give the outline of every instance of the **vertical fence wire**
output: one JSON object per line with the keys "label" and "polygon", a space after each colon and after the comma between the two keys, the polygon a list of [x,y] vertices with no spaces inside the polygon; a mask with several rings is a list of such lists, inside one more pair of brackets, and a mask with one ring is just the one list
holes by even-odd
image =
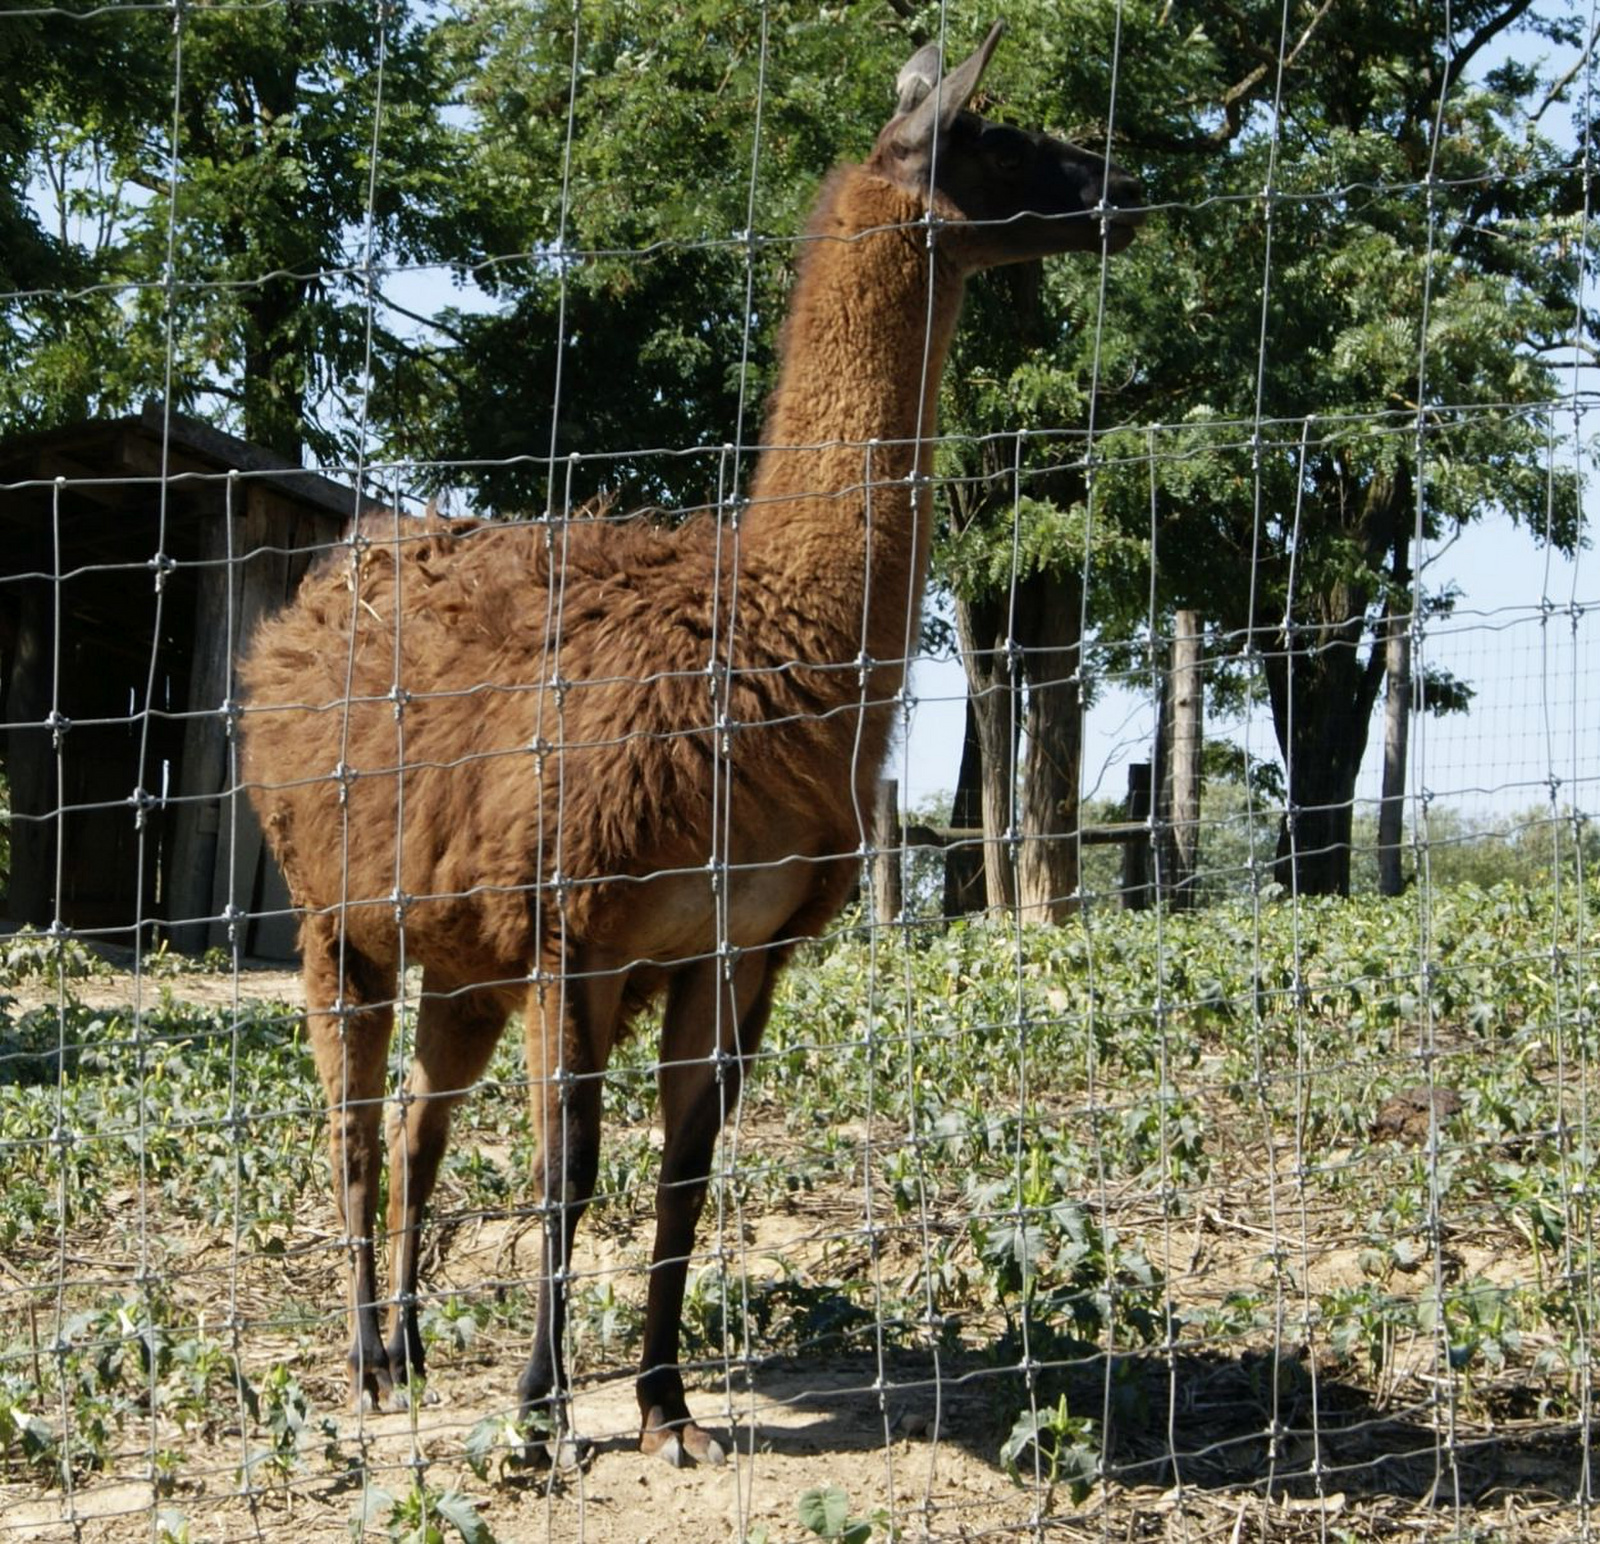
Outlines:
{"label": "vertical fence wire", "polygon": [[[288,1240],[253,1216],[263,1164],[278,1150],[324,1137],[314,1077],[277,1108],[248,1081],[265,1013],[252,999],[251,927],[271,907],[251,859],[237,730],[247,574],[264,551],[252,514],[269,486],[244,465],[214,476],[221,544],[195,564],[172,558],[184,299],[221,282],[184,243],[186,40],[194,15],[173,5],[163,350],[152,553],[127,580],[153,586],[153,629],[128,715],[132,915],[113,927],[75,922],[68,837],[104,810],[78,785],[66,677],[77,644],[69,588],[84,567],[66,500],[104,480],[72,473],[0,488],[48,500],[48,710],[6,728],[48,736],[54,808],[12,818],[51,833],[49,1127],[7,1144],[54,1182],[49,1248],[8,1270],[27,1307],[29,1343],[5,1331],[0,1377],[30,1367],[31,1415],[57,1427],[48,1478],[29,1468],[8,1382],[0,1539],[97,1520],[110,1537],[383,1535],[406,1526],[470,1539],[461,1487],[503,1536],[597,1540],[657,1529],[743,1541],[796,1537],[810,1501],[848,1474],[850,1523],[823,1537],[1339,1537],[1368,1489],[1412,1508],[1401,1535],[1491,1525],[1479,1467],[1505,1441],[1484,1410],[1517,1411],[1502,1422],[1576,1456],[1569,1490],[1539,1504],[1580,1537],[1592,1538],[1592,815],[1597,779],[1583,687],[1594,609],[1575,569],[1564,605],[1547,568],[1540,605],[1445,618],[1432,585],[1429,478],[1448,474],[1457,405],[1429,402],[1454,20],[1447,7],[1426,177],[1402,192],[1425,204],[1416,403],[1358,424],[1310,411],[1280,421],[1268,397],[1283,225],[1297,191],[1280,178],[1300,37],[1285,0],[1273,56],[1252,415],[1206,428],[1248,464],[1252,593],[1242,631],[1207,628],[1205,665],[1245,680],[1243,818],[1206,815],[1201,838],[1246,854],[1185,881],[1205,882],[1195,915],[1168,905],[1161,766],[1151,768],[1149,924],[1133,931],[1084,800],[1068,836],[1024,830],[1018,794],[1031,696],[1069,669],[1086,699],[1126,681],[1150,701],[1166,689],[1165,517],[1178,518],[1190,423],[1137,425],[1136,476],[1148,480],[1149,593],[1136,637],[1108,634],[1096,588],[1117,537],[1103,499],[1124,470],[1101,340],[1119,300],[1107,249],[1081,325],[1089,328],[1087,421],[1065,432],[1017,427],[976,457],[1004,461],[1001,636],[996,642],[1011,758],[1005,826],[976,847],[1010,895],[989,897],[995,916],[966,923],[928,916],[907,831],[922,823],[908,806],[884,829],[862,795],[868,718],[890,713],[904,788],[922,753],[911,746],[922,660],[910,621],[895,660],[872,659],[875,545],[888,540],[885,502],[907,491],[914,544],[935,518],[943,451],[918,435],[906,491],[885,470],[903,448],[872,440],[859,453],[865,572],[858,655],[827,664],[853,717],[857,905],[795,959],[760,1054],[743,1040],[752,1009],[740,908],[769,866],[751,860],[736,815],[741,677],[816,665],[799,659],[742,669],[749,632],[742,585],[752,454],[747,418],[764,317],[757,264],[785,237],[765,228],[767,156],[793,127],[773,103],[785,62],[777,12],[759,11],[732,439],[717,447],[703,719],[689,726],[709,776],[709,854],[703,872],[672,876],[710,887],[711,938],[700,971],[722,1133],[705,1216],[686,1262],[700,1333],[684,1360],[692,1402],[715,1410],[731,1463],[723,1477],[646,1468],[632,1451],[631,1343],[605,1345],[597,1369],[578,1311],[545,1325],[550,1361],[580,1367],[571,1409],[551,1394],[549,1467],[507,1436],[515,1358],[535,1331],[509,1304],[554,1285],[637,1311],[650,1283],[649,1148],[628,1178],[604,1181],[576,1246],[565,1241],[576,1134],[568,1094],[601,1091],[616,1143],[633,1089],[682,1069],[652,1018],[598,1066],[568,1030],[631,971],[653,978],[663,961],[571,973],[588,875],[571,872],[592,714],[579,710],[601,686],[570,645],[582,606],[570,576],[587,531],[611,519],[577,485],[613,453],[570,449],[562,410],[579,356],[568,289],[586,255],[571,228],[583,194],[576,169],[591,12],[573,0],[554,234],[540,264],[558,296],[543,493],[533,525],[545,577],[537,680],[483,680],[458,694],[481,714],[496,693],[532,693],[527,746],[468,749],[464,760],[515,754],[537,769],[526,981],[472,984],[517,991],[532,1060],[512,1081],[536,1109],[512,1138],[458,1109],[457,1153],[495,1162],[544,1141],[500,1213],[439,1184],[435,1258],[416,1293],[392,1269],[404,1251],[382,1214],[365,1230],[354,1206],[350,1132],[393,1123],[390,1217],[410,1212],[413,1150],[403,1138],[415,1102],[462,1091],[428,1084],[417,1066],[428,1026],[460,1007],[468,987],[427,973],[416,986],[415,907],[453,897],[407,895],[415,735],[404,608],[420,607],[410,482],[463,470],[379,459],[368,417],[376,412],[386,82],[396,12],[377,15],[360,255],[364,341],[356,396],[348,531],[330,555],[349,575],[336,766],[305,769],[339,790],[337,902],[307,926],[327,925],[337,997],[324,1006],[344,1054],[329,1118],[340,1124],[342,1224],[335,1233],[314,1187],[288,1204]],[[1383,960],[1326,965],[1335,923],[1300,874],[1319,854],[1322,796],[1291,779],[1280,813],[1249,775],[1274,727],[1271,675],[1281,667],[1286,736],[1307,711],[1297,665],[1316,648],[1315,576],[1302,567],[1312,464],[1340,435],[1370,432],[1412,459],[1409,616],[1388,597],[1379,627],[1409,629],[1416,689],[1408,810],[1415,891],[1383,912]],[[1445,796],[1477,778],[1502,790],[1543,776],[1528,836],[1549,852],[1528,909],[1549,903],[1535,944],[1507,944],[1486,987],[1510,1029],[1484,1029],[1464,1009]],[[345,1400],[340,1268],[376,1248],[393,1315],[461,1303],[501,1365],[433,1348],[403,1413]],[[1449,762],[1428,726],[1430,671],[1496,651],[1525,654],[1542,744],[1484,747],[1476,773]],[[202,797],[167,781],[168,727],[213,714],[224,729],[223,839],[207,918],[175,917],[160,820]],[[1025,644],[1035,476],[1082,471],[1074,650]],[[1557,546],[1557,471],[1569,459],[1581,510],[1589,478],[1587,108],[1569,392],[1549,405],[1544,540]],[[179,703],[169,636],[186,578],[221,563],[223,700]],[[359,862],[363,716],[393,711],[393,854],[387,895]],[[151,951],[164,921],[224,941],[230,975],[204,1030]],[[186,1215],[173,1169],[210,1129],[224,1134],[219,1256],[169,1235]],[[1502,1266],[1462,1244],[1497,1202],[1472,1186],[1550,1163],[1559,1202],[1510,1216]],[[172,1415],[172,1348],[190,1336],[224,1346],[233,1373],[210,1387],[212,1439]],[[1468,1063],[1525,1056],[1550,1111],[1513,1138],[1489,1112]],[[127,1012],[85,1027],[75,969],[83,940],[130,943]],[[1380,1184],[1418,1208],[1422,1259],[1370,1262]],[[209,1111],[171,1110],[164,1100],[173,1063],[215,1038],[225,1051]],[[1383,1147],[1366,1105],[1417,1077],[1427,1129],[1413,1148]],[[87,1126],[76,1092],[97,1056],[131,1064],[132,1107]],[[1510,1357],[1516,1379],[1491,1382],[1475,1354],[1494,1304],[1545,1356]],[[393,911],[398,966],[380,1001],[351,935],[374,909]],[[1389,1473],[1430,1458],[1419,1498],[1354,1452],[1352,1432],[1408,1444]],[[394,1018],[381,1088],[356,1087],[350,1049],[382,1016]],[[99,1216],[84,1171],[124,1163],[131,1174],[127,1216]],[[137,1391],[102,1439],[78,1397],[114,1375]],[[1071,842],[1077,893],[1042,899],[1039,841]],[[1330,1035],[1330,1018],[1386,991],[1382,1042]],[[777,1174],[799,1195],[820,1184],[797,1246],[775,1225]],[[924,399],[934,346],[936,220],[898,233],[928,253]],[[465,1459],[476,1416],[499,1421],[501,1466],[485,1479]],[[845,1304],[844,1332],[815,1326],[773,1349],[785,1313]],[[461,1234],[505,1228],[491,1267],[445,1261]],[[1123,7],[1112,17],[1107,146],[1120,131]],[[363,659],[374,626],[386,633],[388,701],[367,696]],[[1280,617],[1266,576],[1269,526],[1286,524],[1287,578]],[[1381,1321],[1382,1352],[1348,1349],[1355,1294]],[[289,1367],[313,1390],[263,1413],[268,1373]],[[959,1095],[931,1081],[950,1074],[950,1041],[986,1065]],[[389,1376],[358,1327],[353,1352],[357,1395]],[[903,881],[899,910],[879,921],[874,886],[885,854]],[[1067,1499],[1073,1442],[1099,1442],[1085,1495]],[[333,1477],[313,1471],[317,1415],[344,1456]],[[1212,987],[1203,928],[1226,928],[1226,982]],[[1235,1404],[1200,1434],[1192,1406],[1231,1391]],[[393,567],[386,619],[371,611],[375,564]],[[922,31],[965,36],[969,18],[929,12]],[[810,1081],[836,1098],[848,1068],[848,1105],[814,1112]],[[1353,1108],[1330,1117],[1323,1090],[1357,1084]],[[1590,102],[1595,14],[1586,23],[1581,94]],[[1191,1122],[1207,1126],[1211,1167],[1193,1164]],[[26,1042],[0,1041],[0,1093]],[[1281,812],[1285,847],[1276,864],[1264,852]],[[538,1268],[516,1256],[531,1218]],[[282,1474],[262,1461],[271,1418]],[[1122,985],[1136,953],[1146,972],[1135,992]]]}

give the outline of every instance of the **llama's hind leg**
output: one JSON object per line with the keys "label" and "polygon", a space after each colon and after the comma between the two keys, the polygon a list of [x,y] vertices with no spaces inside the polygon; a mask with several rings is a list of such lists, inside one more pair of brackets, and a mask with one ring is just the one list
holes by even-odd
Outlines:
{"label": "llama's hind leg", "polygon": [[335,1204],[350,1255],[349,1274],[352,1338],[349,1357],[352,1402],[359,1408],[364,1394],[380,1407],[392,1391],[388,1359],[383,1343],[374,1236],[382,1157],[381,1122],[387,1052],[392,1032],[394,974],[340,940],[338,926],[330,917],[312,916],[303,924],[302,937],[308,1037],[328,1105],[331,1172]]}
{"label": "llama's hind leg", "polygon": [[703,961],[674,978],[665,1011],[659,1080],[664,1142],[657,1199],[657,1224],[648,1294],[642,1362],[636,1390],[641,1413],[640,1451],[660,1456],[676,1466],[688,1459],[717,1465],[725,1461],[722,1446],[690,1417],[679,1360],[681,1318],[687,1273],[697,1225],[707,1194],[713,1151],[724,1122],[738,1103],[745,1063],[756,1052],[769,1014],[774,968],[771,955],[756,950],[741,957],[728,984],[721,959]]}
{"label": "llama's hind leg", "polygon": [[390,1377],[397,1386],[424,1372],[424,1362],[417,1307],[418,1266],[421,1223],[447,1147],[452,1110],[480,1076],[490,1060],[507,1016],[505,1006],[487,991],[453,991],[429,969],[423,977],[415,1037],[414,1060],[390,1130],[388,1229],[394,1297],[386,1355]]}

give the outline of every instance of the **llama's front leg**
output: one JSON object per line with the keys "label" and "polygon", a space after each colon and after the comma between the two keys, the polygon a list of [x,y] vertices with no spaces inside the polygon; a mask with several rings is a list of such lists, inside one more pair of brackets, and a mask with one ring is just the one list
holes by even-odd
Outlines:
{"label": "llama's front leg", "polygon": [[314,917],[302,929],[308,1037],[328,1105],[331,1175],[336,1209],[350,1255],[349,1275],[352,1339],[348,1357],[352,1404],[359,1409],[364,1395],[381,1408],[393,1389],[383,1342],[374,1237],[382,1155],[381,1118],[387,1051],[393,1024],[392,985],[381,968],[349,948],[340,949],[336,930],[327,918]]}
{"label": "llama's front leg", "polygon": [[721,961],[706,961],[675,977],[666,1007],[659,1081],[665,1139],[657,1200],[657,1225],[649,1285],[642,1362],[636,1390],[641,1414],[640,1451],[661,1456],[676,1466],[688,1459],[716,1465],[725,1461],[722,1445],[691,1419],[679,1360],[682,1306],[697,1224],[707,1195],[713,1153],[722,1125],[739,1099],[745,1062],[757,1050],[770,1008],[773,972],[767,954],[756,952],[740,958],[731,984],[723,981]]}
{"label": "llama's front leg", "polygon": [[598,1173],[602,1104],[601,1080],[615,1029],[623,977],[584,972],[584,967],[572,965],[566,977],[531,991],[525,1015],[528,1060],[538,1145],[536,1180],[543,1220],[541,1272],[533,1345],[517,1387],[523,1420],[547,1422],[554,1436],[553,1450],[541,1442],[530,1443],[529,1457],[560,1450],[573,1440],[563,1429],[566,1383],[563,1348],[573,1245],[578,1224],[592,1196]]}
{"label": "llama's front leg", "polygon": [[478,1079],[491,1058],[506,1018],[505,1008],[487,992],[454,992],[430,970],[424,972],[415,1039],[414,1059],[391,1131],[388,1224],[392,1252],[391,1277],[395,1292],[385,1359],[394,1385],[406,1384],[425,1371],[417,1303],[420,1228],[448,1142],[452,1110]]}

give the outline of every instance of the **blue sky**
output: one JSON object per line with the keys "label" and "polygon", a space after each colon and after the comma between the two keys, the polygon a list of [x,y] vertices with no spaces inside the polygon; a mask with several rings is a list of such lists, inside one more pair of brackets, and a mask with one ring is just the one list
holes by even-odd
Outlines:
{"label": "blue sky", "polygon": [[[1428,571],[1432,588],[1453,584],[1461,593],[1454,616],[1435,625],[1424,638],[1425,659],[1471,684],[1477,693],[1470,713],[1423,721],[1414,732],[1411,785],[1468,812],[1502,815],[1516,813],[1547,798],[1551,774],[1562,780],[1561,799],[1593,810],[1600,802],[1600,557],[1582,550],[1573,561],[1541,547],[1502,516],[1491,514],[1442,551]],[[954,788],[963,722],[964,678],[954,659],[924,659],[915,668],[912,687],[918,701],[908,744],[896,750],[888,773],[900,779],[904,798],[914,806]],[[1119,689],[1106,693],[1087,715],[1082,776],[1085,795],[1119,797],[1126,786],[1126,763],[1150,758],[1154,713],[1144,696]],[[1246,722],[1208,723],[1208,731],[1246,745],[1256,756],[1277,758],[1271,723],[1264,706]],[[1381,723],[1375,718],[1357,797],[1375,800],[1379,786]],[[1593,493],[1585,497],[1585,529],[1595,529]],[[1544,616],[1546,598],[1555,612]]]}

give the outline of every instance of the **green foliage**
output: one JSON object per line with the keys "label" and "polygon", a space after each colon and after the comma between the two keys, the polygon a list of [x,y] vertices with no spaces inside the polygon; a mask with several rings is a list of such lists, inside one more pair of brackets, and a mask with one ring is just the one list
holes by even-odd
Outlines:
{"label": "green foliage", "polygon": [[1043,1480],[1047,1499],[1057,1485],[1065,1483],[1075,1507],[1086,1501],[1099,1474],[1101,1455],[1098,1429],[1095,1421],[1071,1415],[1064,1393],[1054,1407],[1022,1412],[1000,1450],[1000,1462],[1015,1483],[1027,1486]]}
{"label": "green foliage", "polygon": [[[480,458],[542,456],[553,436],[559,450],[616,458],[575,468],[577,498],[607,487],[629,505],[645,500],[681,506],[705,501],[722,474],[721,453],[661,457],[646,448],[721,447],[743,420],[745,444],[754,442],[798,227],[819,179],[841,153],[864,153],[883,117],[894,74],[915,45],[892,17],[863,5],[818,9],[786,0],[764,8],[675,3],[642,9],[630,0],[592,0],[560,13],[507,0],[462,9],[441,27],[440,42],[462,81],[475,132],[465,191],[487,252],[521,254],[478,275],[498,303],[492,313],[450,313],[440,341],[400,364],[436,399],[437,410],[395,427],[406,454]],[[526,462],[467,468],[480,500],[504,508],[543,508],[550,490],[546,471]],[[752,226],[750,164],[759,111],[761,146]],[[573,258],[565,264],[544,259],[558,241]]]}
{"label": "green foliage", "polygon": [[[1430,801],[1424,823],[1409,802],[1402,839],[1402,873],[1406,884],[1417,884],[1425,863],[1427,883],[1433,893],[1463,885],[1489,889],[1508,883],[1534,891],[1572,882],[1600,865],[1600,831],[1586,814],[1573,808],[1538,805],[1507,815],[1478,814]],[[1255,893],[1282,894],[1273,876],[1273,858],[1284,793],[1278,764],[1252,762],[1248,788],[1242,776],[1243,757],[1208,745],[1196,887],[1201,904]],[[1367,805],[1356,811],[1351,822],[1350,889],[1357,896],[1372,896],[1378,889],[1378,816]],[[1121,850],[1107,846],[1086,848],[1080,883],[1089,896],[1113,903],[1121,886]],[[1086,827],[1125,819],[1120,803],[1096,799],[1081,806],[1080,817]]]}
{"label": "green foliage", "polygon": [[315,1415],[310,1399],[290,1369],[280,1363],[271,1368],[247,1401],[266,1445],[247,1445],[241,1478],[247,1486],[286,1482],[303,1466],[305,1450],[317,1445],[326,1463],[337,1465],[339,1454],[337,1424],[331,1417]]}
{"label": "green foliage", "polygon": [[425,1344],[443,1346],[457,1352],[467,1351],[475,1343],[485,1318],[485,1312],[464,1298],[453,1294],[427,1306],[419,1317],[419,1325]]}
{"label": "green foliage", "polygon": [[[827,167],[872,145],[901,62],[945,24],[925,5],[585,1],[571,8],[480,0],[391,11],[342,6],[186,9],[177,30],[156,12],[119,14],[114,27],[46,13],[9,23],[0,59],[18,85],[0,112],[1,424],[45,428],[163,394],[291,457],[420,460],[419,481],[469,489],[476,504],[513,512],[602,491],[686,510],[749,476],[722,447],[754,444],[805,211]],[[1288,12],[1260,0],[1197,17],[1169,5],[1018,0],[982,105],[994,117],[1106,144],[1144,176],[1159,212],[1117,260],[1027,265],[977,279],[944,386],[938,582],[964,606],[1044,580],[1053,612],[1078,614],[1088,584],[1086,684],[1161,611],[1191,605],[1230,635],[1288,616],[1284,642],[1251,661],[1247,690],[1266,691],[1298,806],[1342,805],[1362,757],[1383,631],[1410,604],[1413,530],[1439,539],[1494,508],[1567,551],[1578,538],[1577,480],[1557,457],[1558,364],[1583,311],[1584,161],[1555,129],[1582,84],[1560,59],[1584,39],[1569,0],[1429,0],[1398,12],[1376,0]],[[1302,892],[1342,888],[1344,816],[1301,844],[1337,856],[1299,861]],[[462,295],[418,300],[397,267],[447,266]],[[1436,677],[1430,704],[1464,707],[1471,686]],[[1262,57],[1286,27],[1294,42],[1281,77]],[[587,456],[558,487],[543,456]]]}
{"label": "green foliage", "polygon": [[58,1437],[56,1431],[39,1415],[29,1408],[38,1392],[28,1390],[22,1379],[7,1373],[0,1381],[0,1472],[8,1475],[31,1471],[49,1474],[58,1462]]}
{"label": "green foliage", "polygon": [[880,1508],[868,1518],[854,1516],[847,1493],[836,1485],[806,1489],[797,1500],[797,1514],[801,1525],[817,1538],[842,1544],[868,1544],[880,1527],[885,1530],[884,1536],[892,1541],[895,1535],[888,1522],[887,1514]]}
{"label": "green foliage", "polygon": [[739,1279],[714,1264],[691,1274],[684,1306],[683,1335],[686,1346],[713,1356],[720,1355],[725,1344],[738,1348],[746,1343],[767,1348],[787,1347],[810,1353],[847,1344],[870,1332],[875,1323],[874,1316],[858,1299],[865,1295],[865,1284],[807,1280],[780,1259],[777,1274]]}
{"label": "green foliage", "polygon": [[[1094,1482],[1100,1434],[1078,1414],[1089,1379],[1124,1432],[1150,1419],[1140,1373],[1176,1354],[1236,1359],[1265,1408],[1302,1374],[1274,1348],[1300,1339],[1380,1403],[1421,1356],[1431,1377],[1450,1376],[1466,1412],[1493,1411],[1511,1375],[1554,1413],[1580,1409],[1588,1310],[1567,1288],[1587,1265],[1587,1194],[1594,1162],[1583,1077],[1599,1049],[1591,930],[1600,901],[1593,870],[1556,885],[1437,886],[1427,895],[1278,904],[1251,896],[1172,916],[1095,908],[1062,928],[962,924],[848,932],[809,948],[783,977],[749,1085],[734,1185],[742,1217],[804,1212],[816,1192],[872,1196],[872,1229],[831,1228],[819,1253],[794,1246],[693,1275],[686,1309],[689,1348],[826,1355],[871,1341],[957,1356],[992,1388],[990,1440],[1020,1477],[1073,1488]],[[110,1259],[149,1258],[148,1287],[75,1274],[0,1330],[0,1456],[9,1480],[42,1485],[153,1454],[158,1487],[180,1486],[186,1443],[228,1441],[258,1492],[346,1465],[313,1377],[280,1340],[300,1332],[320,1360],[334,1362],[325,1296],[305,1320],[288,1296],[276,1308],[270,1361],[220,1331],[167,1235],[224,1236],[246,1272],[293,1269],[284,1241],[327,1205],[327,1164],[302,1115],[322,1096],[290,1014],[258,1004],[234,1015],[166,1000],[139,1016],[69,1003],[8,1021],[20,1074],[0,1083],[1,1249],[24,1280],[54,1282],[63,1234]],[[512,1045],[498,1053],[487,1084],[458,1111],[458,1154],[478,1143],[481,1160],[446,1167],[438,1206],[508,1208],[526,1194],[531,1136]],[[1189,1235],[1209,1236],[1223,1179],[1243,1221],[1262,1152],[1280,1155],[1279,1233],[1243,1244],[1219,1293],[1185,1269]],[[422,1326],[441,1374],[530,1318],[526,1292],[452,1292],[426,1304]],[[569,1318],[583,1365],[614,1367],[634,1354],[642,1277],[583,1274]],[[657,1051],[648,1031],[623,1048],[608,1084],[611,1142],[648,1144],[648,1070]],[[1453,1089],[1462,1105],[1428,1149],[1373,1130],[1383,1099],[1422,1081]],[[469,1512],[428,1491],[387,1504],[372,1522],[403,1537],[469,1535]],[[502,1413],[471,1432],[466,1456],[485,1480],[512,1472],[537,1436]],[[1297,1211],[1349,1247],[1346,1275],[1308,1275],[1290,1242]],[[1431,1269],[1441,1235],[1456,1249],[1472,1227],[1485,1253],[1457,1273]],[[845,1507],[835,1526],[881,1525]],[[620,1199],[609,1222],[637,1226]]]}
{"label": "green foliage", "polygon": [[0,985],[11,986],[30,980],[76,980],[110,974],[110,967],[77,939],[51,936],[25,926],[0,941]]}
{"label": "green foliage", "polygon": [[[1229,1344],[1263,1334],[1271,1301],[1244,1287],[1213,1308],[1176,1300],[1139,1237],[1128,1237],[1082,1199],[1105,1188],[1159,1199],[1170,1214],[1185,1215],[1258,1131],[1317,1150],[1364,1144],[1382,1098],[1419,1080],[1414,1055],[1422,1027],[1450,1052],[1435,1074],[1463,1098],[1462,1124],[1448,1129],[1432,1175],[1416,1149],[1379,1144],[1308,1182],[1364,1239],[1366,1286],[1328,1288],[1318,1306],[1336,1352],[1376,1378],[1392,1364],[1394,1336],[1416,1325],[1421,1284],[1407,1279],[1428,1252],[1430,1191],[1450,1216],[1501,1216],[1509,1249],[1523,1243],[1536,1276],[1551,1269],[1571,1225],[1570,1187],[1583,1164],[1531,1136],[1551,1129],[1565,1100],[1551,1080],[1557,1056],[1576,1066],[1592,1038],[1585,957],[1577,932],[1597,897],[1588,889],[1451,886],[1430,895],[1425,940],[1415,897],[1287,905],[1228,903],[1174,916],[1096,911],[1087,926],[1022,931],[966,923],[862,942],[842,940],[784,977],[751,1098],[785,1121],[799,1152],[784,1168],[788,1188],[829,1171],[835,1153],[817,1122],[869,1118],[902,1140],[876,1143],[881,1213],[918,1243],[908,1260],[904,1324],[941,1337],[959,1314],[966,1339],[991,1346],[998,1367],[1016,1367],[1026,1340],[1051,1377],[1105,1348],[1159,1344],[1168,1326]],[[959,1220],[960,1232],[917,1233],[920,1218]],[[1549,1293],[1541,1301],[1542,1322],[1567,1340]],[[1480,1294],[1450,1312],[1485,1317],[1493,1306]],[[1511,1345],[1489,1326],[1457,1343]],[[920,1305],[925,1291],[938,1307],[932,1323]]]}
{"label": "green foliage", "polygon": [[351,1520],[351,1537],[358,1539],[381,1523],[390,1544],[444,1544],[453,1536],[465,1544],[494,1544],[494,1534],[477,1510],[477,1502],[454,1488],[440,1490],[418,1481],[398,1495],[377,1486],[369,1486],[360,1509]]}
{"label": "green foliage", "polygon": [[[1572,883],[1580,872],[1593,872],[1600,861],[1600,832],[1586,815],[1570,808],[1554,809],[1546,803],[1506,816],[1477,816],[1434,805],[1427,810],[1424,842],[1418,847],[1419,831],[1414,820],[1406,834],[1405,871],[1414,880],[1424,851],[1428,884],[1437,888],[1468,884],[1488,890],[1508,881],[1532,891],[1551,887],[1559,877],[1562,883]],[[1369,838],[1358,825],[1358,845],[1376,847],[1375,826]]]}
{"label": "green foliage", "polygon": [[477,1422],[466,1435],[463,1454],[478,1480],[487,1481],[492,1475],[503,1479],[508,1473],[522,1469],[528,1460],[529,1447],[534,1444],[547,1445],[555,1432],[548,1408],[521,1415],[508,1412],[497,1412]]}
{"label": "green foliage", "polygon": [[[121,412],[148,396],[170,395],[176,407],[221,403],[225,424],[295,460],[304,446],[329,459],[350,447],[369,340],[364,286],[350,259],[370,234],[378,249],[403,262],[460,250],[468,229],[458,199],[463,137],[437,111],[453,92],[431,25],[421,15],[285,5],[247,16],[199,8],[183,17],[181,91],[171,24],[154,14],[120,16],[116,28],[53,18],[48,30],[77,68],[69,75],[50,68],[9,108],[20,159],[48,190],[57,229],[48,236],[35,225],[36,290],[12,294],[0,314],[0,348],[6,360],[0,419],[12,427],[49,427],[87,414]],[[380,315],[371,340],[380,358],[401,346]],[[380,78],[384,129],[376,168],[370,158]],[[173,265],[172,328],[163,276],[170,246]]]}

